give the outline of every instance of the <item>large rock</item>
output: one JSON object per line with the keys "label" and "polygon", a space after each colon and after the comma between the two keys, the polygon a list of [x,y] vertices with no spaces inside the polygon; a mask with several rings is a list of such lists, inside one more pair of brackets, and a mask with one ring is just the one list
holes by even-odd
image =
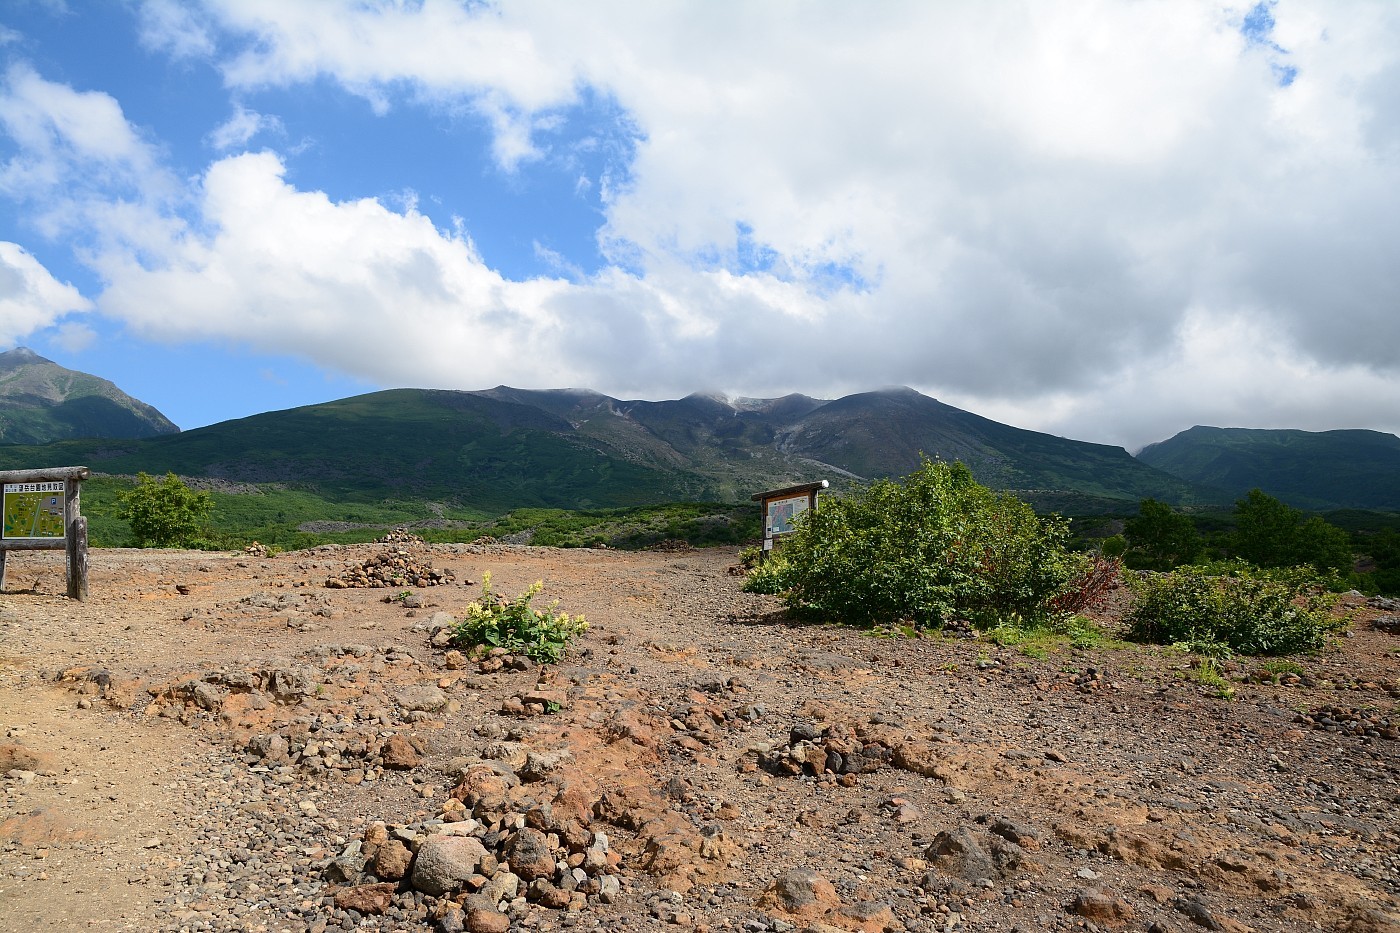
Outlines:
{"label": "large rock", "polygon": [[428,837],[422,844],[413,863],[411,884],[416,889],[435,896],[441,896],[457,889],[476,872],[486,850],[477,838],[436,834]]}
{"label": "large rock", "polygon": [[383,763],[386,768],[397,770],[409,770],[416,767],[420,761],[420,757],[417,751],[408,740],[401,736],[393,735],[385,742],[381,750],[381,755]]}
{"label": "large rock", "polygon": [[998,873],[991,856],[979,842],[967,826],[950,831],[940,832],[924,854],[930,862],[943,872],[973,883],[996,878]]}
{"label": "large rock", "polygon": [[758,906],[771,910],[777,910],[794,917],[810,920],[821,916],[841,904],[834,885],[810,868],[795,868],[775,879],[758,899]]}
{"label": "large rock", "polygon": [[439,687],[429,684],[406,687],[397,694],[397,701],[402,708],[409,711],[418,711],[435,712],[445,707],[449,701],[447,696]]}
{"label": "large rock", "polygon": [[1135,913],[1131,905],[1118,896],[1099,888],[1091,888],[1077,891],[1068,909],[1073,913],[1107,926],[1120,926],[1134,917]]}
{"label": "large rock", "polygon": [[398,881],[408,873],[412,860],[412,852],[398,839],[391,839],[378,847],[373,858],[373,871],[377,877],[387,880]]}
{"label": "large rock", "polygon": [[17,743],[0,744],[0,775],[6,774],[13,770],[30,771],[38,771],[41,766],[41,759],[37,754]]}
{"label": "large rock", "polygon": [[518,832],[509,849],[507,860],[512,872],[527,881],[552,877],[555,871],[555,854],[544,833],[532,828],[526,827]]}

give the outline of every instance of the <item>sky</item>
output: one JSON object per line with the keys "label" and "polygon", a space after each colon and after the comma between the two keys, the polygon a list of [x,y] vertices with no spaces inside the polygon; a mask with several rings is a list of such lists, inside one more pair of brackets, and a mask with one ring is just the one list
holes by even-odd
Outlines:
{"label": "sky", "polygon": [[530,0],[7,0],[0,8],[0,350],[24,345],[61,364],[108,378],[186,428],[388,388],[588,387],[621,398],[674,399],[700,390],[754,398],[799,392],[825,399],[900,384],[1011,425],[1135,449],[1195,425],[1400,431],[1400,4],[1389,0],[1043,0],[828,2],[824,0]]}

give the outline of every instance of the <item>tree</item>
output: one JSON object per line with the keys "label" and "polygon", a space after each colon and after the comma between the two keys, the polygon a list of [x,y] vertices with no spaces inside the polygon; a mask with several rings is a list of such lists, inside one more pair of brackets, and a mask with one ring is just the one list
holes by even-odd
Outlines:
{"label": "tree", "polygon": [[1141,501],[1138,516],[1126,520],[1124,532],[1137,557],[1131,564],[1147,569],[1168,570],[1180,565],[1192,563],[1202,550],[1203,542],[1193,522],[1188,516],[1174,511],[1168,505],[1149,498]]}
{"label": "tree", "polygon": [[213,508],[213,500],[208,492],[192,490],[172,472],[159,481],[143,472],[138,474],[136,487],[118,497],[118,515],[127,521],[139,547],[176,547],[188,544],[202,532]]}
{"label": "tree", "polygon": [[1297,531],[1302,522],[1302,512],[1255,488],[1235,503],[1234,513],[1236,528],[1232,541],[1235,554],[1260,567],[1277,567],[1290,565],[1294,554]]}
{"label": "tree", "polygon": [[1257,489],[1253,489],[1235,505],[1236,530],[1233,539],[1234,550],[1238,556],[1261,567],[1283,567],[1309,564],[1320,570],[1349,570],[1352,564],[1350,540],[1344,531],[1318,517],[1305,517],[1304,513]]}

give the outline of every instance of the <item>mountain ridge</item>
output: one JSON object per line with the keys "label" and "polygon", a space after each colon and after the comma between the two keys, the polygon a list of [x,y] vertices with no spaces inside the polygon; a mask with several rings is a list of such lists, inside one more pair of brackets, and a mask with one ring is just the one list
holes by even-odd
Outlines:
{"label": "mountain ridge", "polygon": [[1237,497],[1255,488],[1302,508],[1376,508],[1400,510],[1400,436],[1366,429],[1342,429],[1318,432],[1289,429],[1223,428],[1197,425],[1168,439],[1142,448],[1137,459],[1190,482],[1209,484]]}
{"label": "mountain ridge", "polygon": [[39,444],[80,437],[140,438],[175,433],[180,430],[154,407],[131,396],[106,379],[63,367],[25,347],[19,347],[0,353],[0,444]]}
{"label": "mountain ridge", "polygon": [[1016,493],[1040,508],[1079,512],[1132,510],[1144,496],[1173,502],[1214,503],[1221,497],[1141,463],[1121,448],[1091,444],[1000,424],[902,387],[825,400],[796,396],[734,401],[705,392],[663,402],[617,399],[586,389],[528,390],[499,386],[475,391],[395,389],[245,418],[160,437],[59,442],[45,448],[0,446],[0,465],[33,465],[37,458],[79,462],[106,473],[167,472],[245,482],[290,483],[364,501],[407,497],[459,502],[487,511],[524,507],[593,508],[689,501],[743,502],[756,491],[825,477],[836,485],[909,473],[924,455],[964,461],[984,483]]}

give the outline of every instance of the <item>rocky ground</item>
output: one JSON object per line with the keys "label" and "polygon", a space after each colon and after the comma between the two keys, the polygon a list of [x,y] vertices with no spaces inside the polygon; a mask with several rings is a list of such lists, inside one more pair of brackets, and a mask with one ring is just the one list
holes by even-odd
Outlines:
{"label": "rocky ground", "polygon": [[[1227,688],[1191,670],[1187,656],[1157,648],[1016,650],[979,639],[880,638],[852,629],[789,625],[773,600],[741,593],[733,550],[626,553],[486,545],[425,547],[405,541],[268,556],[120,550],[93,551],[90,602],[66,601],[60,554],[14,554],[0,615],[0,930],[549,930],[602,927],[788,933],[797,930],[1400,930],[1400,679],[1400,637],[1387,611],[1356,600],[1348,637],[1295,668],[1249,664],[1226,670]],[[513,594],[543,578],[545,600],[587,615],[591,627],[562,665],[541,668],[507,657],[478,662],[447,645],[443,627],[473,599],[489,570],[495,591]],[[401,559],[423,586],[364,588]]]}

